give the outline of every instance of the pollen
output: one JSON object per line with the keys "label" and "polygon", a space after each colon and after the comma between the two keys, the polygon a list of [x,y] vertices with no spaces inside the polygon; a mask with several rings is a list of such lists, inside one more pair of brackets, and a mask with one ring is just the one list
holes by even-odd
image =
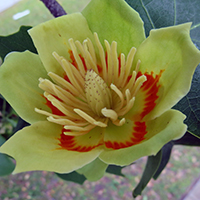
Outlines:
{"label": "pollen", "polygon": [[34,111],[47,116],[47,120],[57,124],[62,125],[65,130],[64,134],[71,136],[78,136],[86,134],[92,129],[97,126],[104,128],[108,126],[108,122],[110,121],[117,126],[122,126],[126,121],[124,115],[130,111],[134,105],[135,99],[138,92],[147,79],[147,77],[142,74],[138,75],[140,59],[134,67],[133,62],[136,51],[134,47],[130,49],[127,59],[123,53],[118,54],[117,49],[117,42],[113,41],[110,45],[106,39],[103,47],[96,32],[95,32],[93,40],[87,38],[82,43],[79,41],[74,41],[72,38],[68,40],[69,46],[69,58],[64,58],[53,51],[53,55],[64,71],[63,77],[50,71],[48,74],[50,79],[39,78],[39,86],[44,92],[43,96],[46,100],[47,110],[42,110],[36,107]]}

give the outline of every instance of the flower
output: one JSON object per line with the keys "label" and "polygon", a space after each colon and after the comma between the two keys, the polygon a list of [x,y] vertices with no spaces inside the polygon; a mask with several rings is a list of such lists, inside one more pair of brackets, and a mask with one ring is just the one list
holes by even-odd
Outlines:
{"label": "flower", "polygon": [[7,57],[0,70],[0,91],[21,117],[32,125],[19,131],[13,136],[0,148],[1,152],[9,155],[16,159],[17,163],[15,173],[32,170],[44,170],[62,173],[68,173],[76,170],[84,175],[90,180],[97,180],[103,176],[105,170],[109,164],[124,166],[129,164],[141,157],[155,154],[170,140],[181,137],[185,133],[187,128],[182,121],[186,118],[181,112],[171,109],[189,90],[193,73],[200,60],[200,53],[191,41],[189,34],[191,23],[174,26],[151,31],[148,38],[144,37],[143,23],[138,14],[122,0],[94,0],[81,12],[57,18],[34,27],[29,32],[38,51],[38,56],[28,51],[22,53],[14,52]]}

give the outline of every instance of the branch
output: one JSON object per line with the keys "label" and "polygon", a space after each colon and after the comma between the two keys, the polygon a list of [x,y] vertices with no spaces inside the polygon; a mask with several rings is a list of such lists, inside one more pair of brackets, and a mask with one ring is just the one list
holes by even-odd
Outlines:
{"label": "branch", "polygon": [[66,15],[67,14],[60,4],[55,0],[41,0],[45,5],[54,17],[58,17],[64,15]]}

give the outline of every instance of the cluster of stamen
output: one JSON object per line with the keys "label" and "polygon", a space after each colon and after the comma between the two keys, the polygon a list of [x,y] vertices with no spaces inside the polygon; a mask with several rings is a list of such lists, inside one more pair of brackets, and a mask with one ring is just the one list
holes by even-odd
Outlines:
{"label": "cluster of stamen", "polygon": [[[139,70],[140,60],[138,61],[134,71],[131,70],[134,57],[136,50],[133,46],[125,60],[125,54],[121,53],[118,57],[117,48],[117,44],[114,40],[110,45],[105,39],[106,54],[99,40],[98,35],[94,32],[94,37],[96,45],[94,46],[92,42],[89,38],[84,40],[82,44],[78,41],[73,42],[73,39],[69,39],[69,43],[75,63],[71,62],[54,52],[53,55],[64,70],[65,76],[62,77],[52,72],[47,73],[53,81],[46,79],[39,78],[39,87],[46,92],[44,92],[44,96],[60,113],[49,112],[36,108],[36,112],[47,116],[48,121],[62,125],[67,130],[64,134],[77,136],[85,134],[96,126],[106,127],[110,119],[115,125],[119,126],[123,125],[126,121],[126,119],[122,117],[134,106],[135,97],[138,91],[147,79],[145,75],[137,76],[138,68]],[[96,47],[98,50],[98,55],[95,51]]]}

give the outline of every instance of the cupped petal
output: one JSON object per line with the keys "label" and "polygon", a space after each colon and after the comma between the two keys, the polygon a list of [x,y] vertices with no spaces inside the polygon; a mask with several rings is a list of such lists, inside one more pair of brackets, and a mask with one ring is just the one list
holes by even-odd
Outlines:
{"label": "cupped petal", "polygon": [[92,0],[82,12],[86,19],[92,32],[97,32],[100,40],[103,45],[105,38],[110,44],[112,41],[116,41],[118,45],[120,53],[124,53],[126,56],[132,47],[138,47],[142,43],[145,38],[144,28],[143,26],[143,22],[138,13],[129,6],[125,1],[121,0]]}
{"label": "cupped petal", "polygon": [[64,72],[62,68],[52,54],[54,52],[70,61],[70,56],[68,52],[71,48],[68,41],[72,37],[74,41],[78,40],[82,43],[86,39],[89,37],[92,41],[94,37],[92,33],[89,29],[86,19],[82,16],[81,12],[72,14],[56,18],[47,22],[41,24],[29,30],[29,34],[30,34],[36,47],[43,64],[48,72],[54,72],[62,77]]}
{"label": "cupped petal", "polygon": [[146,128],[147,132],[145,136],[145,140],[139,144],[129,147],[116,150],[107,149],[100,154],[99,158],[104,162],[109,164],[113,164],[122,166],[131,164],[133,162],[141,157],[145,156],[154,155],[168,142],[174,139],[180,138],[186,131],[187,130],[187,126],[183,123],[184,118],[185,120],[185,115],[184,115],[180,112],[176,110],[171,109],[162,114],[161,116],[153,120],[146,122]]}
{"label": "cupped petal", "polygon": [[42,96],[43,92],[38,86],[39,82],[38,80],[40,77],[47,78],[47,73],[42,64],[38,56],[38,55],[32,53],[28,51],[20,53],[18,52],[13,52],[7,56],[3,64],[0,68],[0,92],[11,105],[20,116],[26,121],[30,123],[33,123],[37,121],[44,120],[46,117],[37,113],[34,111],[35,107],[40,108],[46,110],[50,110],[45,104],[45,100]]}
{"label": "cupped petal", "polygon": [[94,161],[86,165],[80,169],[77,170],[77,172],[84,175],[87,179],[87,180],[92,181],[96,181],[100,179],[104,176],[106,168],[108,167],[108,164],[107,164],[103,162],[98,158],[97,157]]}
{"label": "cupped petal", "polygon": [[166,28],[162,28],[157,30],[152,30],[149,37],[141,44],[136,53],[133,66],[135,66],[137,61],[141,59],[140,70],[142,74],[146,73],[150,74],[153,73],[154,75],[161,74],[158,84],[160,86],[159,90],[157,94],[159,97],[156,102],[156,106],[148,116],[150,120],[158,116],[163,113],[177,103],[182,97],[186,95],[190,88],[192,78],[194,71],[196,67],[200,61],[200,52],[195,46],[192,42],[189,34],[190,30],[191,23],[184,24]]}
{"label": "cupped petal", "polygon": [[0,152],[7,154],[13,157],[16,161],[16,167],[13,173],[18,173],[26,171],[39,170],[52,171],[60,173],[68,173],[78,169],[86,165],[96,159],[102,150],[98,148],[96,148],[91,151],[87,152],[83,152],[69,151],[65,149],[60,148],[58,139],[62,131],[62,126],[57,125],[46,121],[40,121],[42,122],[37,122],[19,131],[6,142],[4,143],[0,149]]}

